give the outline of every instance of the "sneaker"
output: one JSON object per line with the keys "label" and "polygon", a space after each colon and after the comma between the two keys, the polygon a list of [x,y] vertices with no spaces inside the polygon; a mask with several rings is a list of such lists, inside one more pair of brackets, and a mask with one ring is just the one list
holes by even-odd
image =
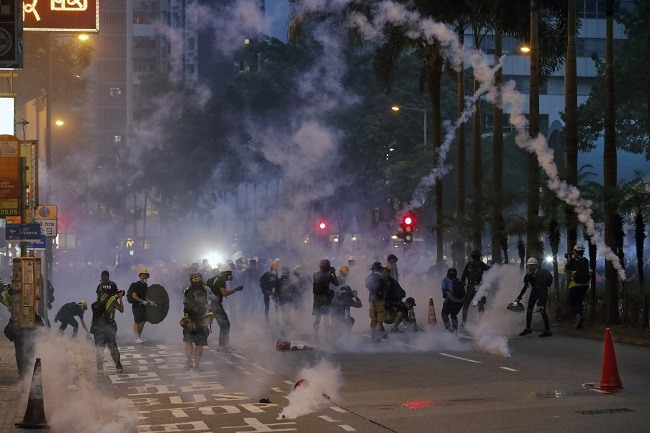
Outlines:
{"label": "sneaker", "polygon": [[539,334],[539,337],[551,337],[552,335],[553,334],[549,331],[544,331],[543,333]]}
{"label": "sneaker", "polygon": [[139,343],[144,343],[144,340],[142,338],[138,337],[136,337],[135,342],[136,343],[141,344]]}
{"label": "sneaker", "polygon": [[121,365],[117,366],[116,365],[116,370],[118,374],[121,374],[123,371],[123,366]]}
{"label": "sneaker", "polygon": [[184,368],[184,371],[189,371],[193,368],[193,364],[191,362],[187,362]]}
{"label": "sneaker", "polygon": [[521,333],[520,331],[519,336],[524,336],[528,335],[532,333],[532,330],[530,328],[525,328]]}

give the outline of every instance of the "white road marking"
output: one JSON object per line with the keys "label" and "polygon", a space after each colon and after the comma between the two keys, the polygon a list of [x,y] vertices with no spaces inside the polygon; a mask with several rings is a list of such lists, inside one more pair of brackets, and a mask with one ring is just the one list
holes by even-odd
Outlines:
{"label": "white road marking", "polygon": [[357,430],[348,425],[338,425],[344,430],[350,432],[356,431]]}
{"label": "white road marking", "polygon": [[267,369],[257,364],[253,363],[251,363],[251,365],[261,370],[262,371],[266,372],[266,373],[275,375],[275,373],[274,372]]}
{"label": "white road marking", "polygon": [[233,356],[234,356],[240,359],[245,360],[246,358],[241,355],[238,354],[234,352],[229,353]]}
{"label": "white road marking", "polygon": [[283,381],[287,384],[294,385],[294,382],[289,380],[288,380]]}
{"label": "white road marking", "polygon": [[337,412],[342,413],[347,413],[348,411],[342,408],[336,406],[332,406],[329,408]]}
{"label": "white road marking", "polygon": [[283,392],[280,388],[276,387],[273,387],[270,389],[278,393],[282,393]]}
{"label": "white road marking", "polygon": [[445,353],[441,352],[439,354],[443,356],[446,356],[452,358],[469,362],[474,363],[480,363],[482,362],[466,358],[460,357]]}
{"label": "white road marking", "polygon": [[515,372],[519,371],[519,370],[507,367],[499,367],[502,369],[508,371]]}
{"label": "white road marking", "polygon": [[342,420],[336,420],[326,415],[321,415],[318,417],[328,422],[342,422]]}

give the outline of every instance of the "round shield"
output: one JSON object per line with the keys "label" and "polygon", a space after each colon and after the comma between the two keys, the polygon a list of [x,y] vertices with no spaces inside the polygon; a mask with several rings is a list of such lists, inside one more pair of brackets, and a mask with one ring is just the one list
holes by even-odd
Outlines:
{"label": "round shield", "polygon": [[167,315],[169,308],[169,297],[164,287],[158,284],[154,284],[147,287],[147,295],[146,297],[148,301],[152,301],[155,305],[150,304],[146,306],[146,314],[147,322],[154,324],[157,324],[163,321]]}
{"label": "round shield", "polygon": [[507,305],[507,308],[509,311],[518,312],[524,311],[525,308],[523,304],[520,302],[516,300]]}

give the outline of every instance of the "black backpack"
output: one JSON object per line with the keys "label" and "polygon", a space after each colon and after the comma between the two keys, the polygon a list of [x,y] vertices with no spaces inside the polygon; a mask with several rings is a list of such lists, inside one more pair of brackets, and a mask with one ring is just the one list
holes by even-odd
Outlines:
{"label": "black backpack", "polygon": [[457,299],[461,299],[462,300],[465,296],[465,287],[463,283],[457,278],[452,278],[452,292],[453,296]]}
{"label": "black backpack", "polygon": [[574,282],[582,285],[590,283],[590,277],[589,262],[586,258],[582,257],[576,260],[576,268],[573,277]]}
{"label": "black backpack", "polygon": [[107,322],[109,321],[109,317],[107,313],[106,306],[107,302],[109,298],[107,298],[106,301],[97,300],[91,304],[92,318],[92,323],[97,323],[101,321]]}
{"label": "black backpack", "polygon": [[131,285],[128,290],[126,294],[126,298],[128,302],[129,303],[133,304],[134,301],[132,296],[134,291]]}

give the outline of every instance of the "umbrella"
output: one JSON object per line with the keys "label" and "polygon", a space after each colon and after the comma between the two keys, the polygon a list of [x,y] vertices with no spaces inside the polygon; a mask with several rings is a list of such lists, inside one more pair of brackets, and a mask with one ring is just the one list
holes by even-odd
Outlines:
{"label": "umbrella", "polygon": [[153,301],[157,306],[147,305],[146,308],[146,315],[148,323],[157,324],[163,321],[167,315],[169,308],[169,297],[164,287],[158,284],[153,284],[147,288],[147,301]]}

